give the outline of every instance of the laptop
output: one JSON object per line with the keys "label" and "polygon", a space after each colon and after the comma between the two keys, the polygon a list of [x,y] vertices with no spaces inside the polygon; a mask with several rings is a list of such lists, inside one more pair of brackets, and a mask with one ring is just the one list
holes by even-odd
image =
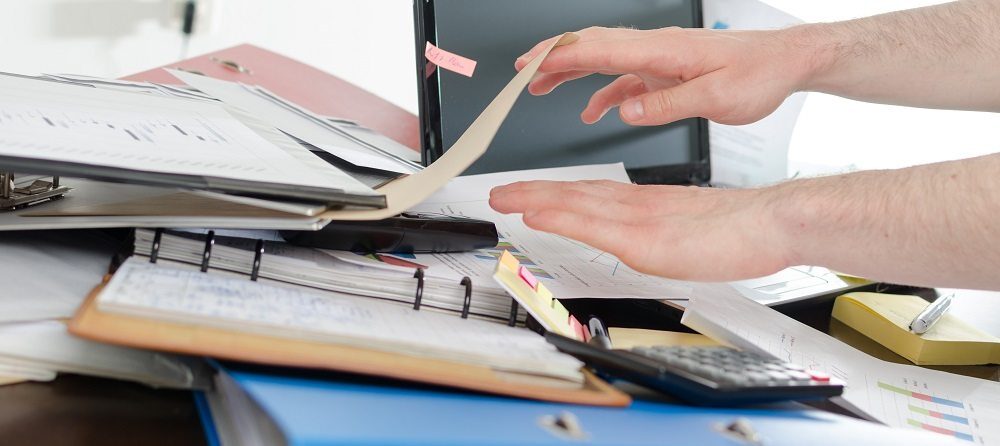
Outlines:
{"label": "laptop", "polygon": [[[671,26],[702,27],[702,4],[696,0],[415,0],[414,5],[418,91],[423,161],[426,166],[442,155],[446,147],[450,147],[514,73],[514,60],[542,40],[564,32],[597,26],[649,29]],[[594,92],[611,82],[615,77],[596,74],[564,84],[548,95],[539,97],[523,94],[496,135],[490,150],[464,173],[473,174],[553,167],[623,162],[632,181],[639,184],[708,185],[711,176],[708,120],[700,118],[687,119],[664,126],[636,127],[625,124],[614,110],[593,126],[581,123],[579,115]],[[734,283],[747,296],[772,306],[848,290],[852,286],[830,271],[820,268],[791,268],[769,277]],[[428,65],[424,52],[427,41],[447,51],[475,60],[477,65],[472,78]],[[669,302],[673,306],[682,306],[684,302]]]}

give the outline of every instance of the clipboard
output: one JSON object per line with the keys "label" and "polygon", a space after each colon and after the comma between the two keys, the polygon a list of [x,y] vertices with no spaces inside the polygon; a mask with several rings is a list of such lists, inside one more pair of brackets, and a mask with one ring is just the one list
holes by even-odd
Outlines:
{"label": "clipboard", "polygon": [[410,357],[379,351],[326,343],[292,340],[207,327],[155,320],[141,317],[103,312],[97,309],[96,299],[111,276],[104,277],[104,282],[93,290],[67,326],[72,334],[91,340],[119,345],[263,364],[320,369],[369,375],[515,397],[546,401],[587,405],[625,407],[631,403],[631,397],[584,370],[583,384],[575,384],[564,381],[496,371],[487,367],[470,365],[441,360]]}

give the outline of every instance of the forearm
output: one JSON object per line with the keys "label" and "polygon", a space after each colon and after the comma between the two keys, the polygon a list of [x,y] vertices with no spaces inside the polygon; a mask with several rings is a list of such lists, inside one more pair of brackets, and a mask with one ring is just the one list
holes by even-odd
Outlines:
{"label": "forearm", "polygon": [[776,219],[775,224],[791,264],[823,265],[839,271],[882,281],[918,285],[1000,289],[1000,153],[977,158],[926,165],[891,171],[875,171],[789,182],[760,192],[767,195]]}
{"label": "forearm", "polygon": [[785,30],[784,34],[798,53],[795,59],[800,68],[807,70],[801,90],[824,92],[860,100],[910,106],[991,111],[1000,111],[1000,0],[964,0],[957,2],[897,12],[843,22],[805,25]]}

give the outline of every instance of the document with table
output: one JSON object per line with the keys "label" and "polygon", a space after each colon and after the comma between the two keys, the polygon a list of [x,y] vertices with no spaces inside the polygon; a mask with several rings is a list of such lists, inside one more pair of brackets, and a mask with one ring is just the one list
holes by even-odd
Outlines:
{"label": "document with table", "polygon": [[706,335],[739,347],[763,352],[823,372],[847,382],[844,398],[880,421],[894,427],[918,429],[938,433],[984,445],[1000,445],[1000,383],[908,365],[890,363],[870,356],[818,331],[720,286],[703,286],[695,290],[696,297],[690,304],[682,319],[684,324]]}

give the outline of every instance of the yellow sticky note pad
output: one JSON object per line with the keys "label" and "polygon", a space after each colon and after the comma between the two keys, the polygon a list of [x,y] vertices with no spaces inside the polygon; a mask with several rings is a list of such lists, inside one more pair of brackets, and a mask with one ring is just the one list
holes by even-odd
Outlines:
{"label": "yellow sticky note pad", "polygon": [[835,303],[832,316],[843,323],[918,365],[970,365],[1000,363],[1000,340],[965,323],[955,316],[946,314],[923,335],[914,334],[909,329],[910,323],[929,303],[918,296],[855,292],[838,297]]}
{"label": "yellow sticky note pad", "polygon": [[519,304],[523,308],[547,330],[566,336],[574,338],[578,337],[568,322],[569,315],[568,311],[540,281],[532,284],[525,280],[519,273],[522,265],[519,260],[505,250],[498,260],[493,277]]}

